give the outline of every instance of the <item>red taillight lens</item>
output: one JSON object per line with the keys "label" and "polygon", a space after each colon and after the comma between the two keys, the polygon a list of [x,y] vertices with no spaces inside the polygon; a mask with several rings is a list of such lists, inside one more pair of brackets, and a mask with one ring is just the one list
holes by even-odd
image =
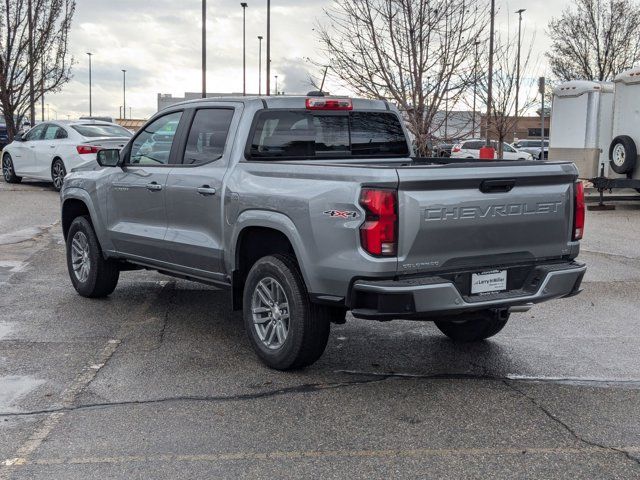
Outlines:
{"label": "red taillight lens", "polygon": [[77,148],[77,152],[82,155],[85,154],[96,154],[100,149],[100,147],[89,145],[79,145],[75,148]]}
{"label": "red taillight lens", "polygon": [[453,153],[456,153],[461,151],[461,147],[458,145],[457,145],[453,147],[452,150]]}
{"label": "red taillight lens", "polygon": [[360,228],[361,241],[363,249],[372,255],[379,256],[395,256],[397,253],[397,196],[396,192],[391,190],[363,189],[360,198],[360,205],[366,210],[366,216],[364,224]]}
{"label": "red taillight lens", "polygon": [[320,97],[316,98],[306,98],[306,108],[309,110],[352,110],[353,108],[352,100],[347,98],[327,98]]}
{"label": "red taillight lens", "polygon": [[573,233],[573,241],[580,240],[583,238],[585,224],[585,206],[584,187],[583,182],[579,181],[574,184],[574,210]]}

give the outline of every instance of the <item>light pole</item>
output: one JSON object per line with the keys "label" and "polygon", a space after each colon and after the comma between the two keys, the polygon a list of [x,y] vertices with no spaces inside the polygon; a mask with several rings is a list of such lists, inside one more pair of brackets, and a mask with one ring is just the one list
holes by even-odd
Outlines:
{"label": "light pole", "polygon": [[266,73],[267,79],[266,92],[268,97],[270,94],[270,82],[271,60],[271,1],[267,0],[267,41],[266,50],[267,48],[266,57],[267,67]]}
{"label": "light pole", "polygon": [[475,47],[475,51],[474,72],[474,82],[473,105],[472,130],[472,137],[476,138],[476,110],[477,90],[478,76],[477,72],[478,66],[478,48],[481,42],[479,41],[474,42]]}
{"label": "light pole", "polygon": [[259,95],[262,95],[261,84],[261,80],[262,74],[261,76],[262,62],[262,44],[263,36],[258,36],[259,44]]}
{"label": "light pole", "polygon": [[126,120],[126,70],[122,68],[123,76],[123,114],[122,118]]}
{"label": "light pole", "polygon": [[516,87],[515,98],[515,127],[514,138],[517,131],[518,126],[519,110],[519,98],[520,82],[521,54],[521,37],[522,15],[527,9],[520,9],[516,12],[519,16],[518,34],[517,57]]}
{"label": "light pole", "polygon": [[206,64],[207,60],[206,45],[207,36],[206,25],[206,11],[207,7],[206,4],[206,0],[202,0],[202,98],[206,98],[207,85],[206,72]]}
{"label": "light pole", "polygon": [[87,54],[89,58],[89,116],[92,117],[92,58],[93,54],[89,52],[87,52]]}
{"label": "light pole", "polygon": [[487,120],[486,143],[486,148],[491,149],[490,127],[491,121],[492,101],[493,79],[494,46],[495,24],[495,0],[491,0],[491,12],[489,49],[489,58],[488,81],[487,110]]}
{"label": "light pole", "polygon": [[34,32],[32,2],[32,0],[28,0],[28,43],[29,65],[29,89],[30,123],[33,128],[35,121],[35,97],[34,74],[35,70],[34,65],[34,53],[33,36]]}
{"label": "light pole", "polygon": [[246,9],[249,5],[245,2],[241,2],[241,6],[243,10],[243,96],[246,96]]}
{"label": "light pole", "polygon": [[278,93],[278,75],[275,75],[275,94],[277,97]]}

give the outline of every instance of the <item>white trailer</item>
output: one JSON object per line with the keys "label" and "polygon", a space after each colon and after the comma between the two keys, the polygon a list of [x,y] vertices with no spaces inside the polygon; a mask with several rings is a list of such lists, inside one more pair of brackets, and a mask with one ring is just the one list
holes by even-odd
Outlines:
{"label": "white trailer", "polygon": [[549,160],[566,160],[574,162],[578,168],[580,177],[589,180],[599,176],[609,177],[609,167],[608,148],[611,143],[614,105],[614,84],[588,81],[572,81],[561,84],[554,89],[550,130]]}
{"label": "white trailer", "polygon": [[640,67],[619,74],[615,79],[615,103],[613,117],[612,141],[609,146],[610,165],[612,170],[628,179],[640,180],[640,162],[638,158],[638,154],[640,147]]}

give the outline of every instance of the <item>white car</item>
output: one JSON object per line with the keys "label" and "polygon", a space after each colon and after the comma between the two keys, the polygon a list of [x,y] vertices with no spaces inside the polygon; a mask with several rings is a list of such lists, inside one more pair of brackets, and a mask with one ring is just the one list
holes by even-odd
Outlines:
{"label": "white car", "polygon": [[14,141],[5,147],[2,152],[2,170],[5,181],[9,183],[18,183],[25,177],[53,182],[54,188],[60,190],[65,176],[71,169],[93,163],[97,166],[96,157],[97,151],[101,149],[123,148],[133,134],[128,130],[113,123],[94,121],[55,121],[38,124],[23,135],[17,135]]}
{"label": "white car", "polygon": [[[479,159],[480,149],[486,144],[486,140],[475,139],[473,140],[466,140],[453,146],[451,154],[451,158]],[[533,156],[529,153],[518,150],[511,145],[505,142],[503,145],[503,159],[508,160],[533,160]],[[492,144],[494,148],[497,152],[497,142],[493,141]]]}

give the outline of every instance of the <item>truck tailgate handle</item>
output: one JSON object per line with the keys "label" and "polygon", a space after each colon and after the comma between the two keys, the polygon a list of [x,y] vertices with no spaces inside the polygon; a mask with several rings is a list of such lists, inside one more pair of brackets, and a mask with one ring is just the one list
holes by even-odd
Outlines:
{"label": "truck tailgate handle", "polygon": [[506,193],[512,190],[516,183],[516,179],[498,179],[494,180],[484,180],[481,184],[479,188],[481,192],[486,193]]}

